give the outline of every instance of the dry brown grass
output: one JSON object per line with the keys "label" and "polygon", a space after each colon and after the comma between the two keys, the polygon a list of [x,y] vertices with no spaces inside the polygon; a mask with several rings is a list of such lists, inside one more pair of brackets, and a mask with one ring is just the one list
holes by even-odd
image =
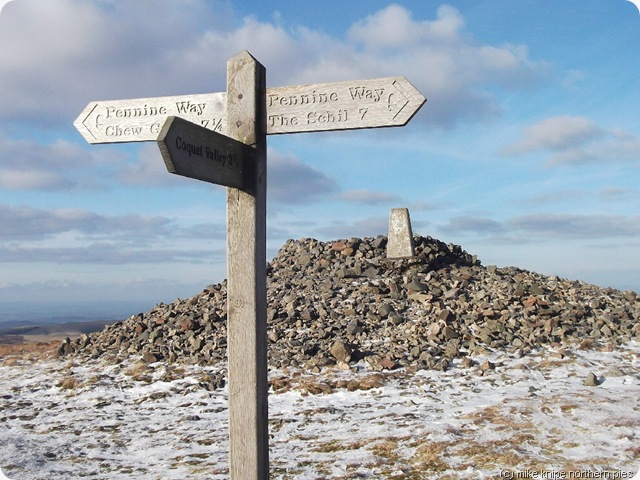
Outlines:
{"label": "dry brown grass", "polygon": [[76,378],[72,376],[68,376],[60,380],[57,384],[58,387],[64,390],[74,390],[78,388],[81,384],[81,382]]}
{"label": "dry brown grass", "polygon": [[153,368],[146,362],[142,361],[138,361],[125,370],[124,373],[129,376],[136,381],[142,381],[148,383],[152,381],[151,373],[153,372]]}
{"label": "dry brown grass", "polygon": [[376,456],[379,456],[384,458],[391,463],[395,463],[399,460],[399,456],[398,447],[399,449],[398,439],[394,437],[388,437],[379,441],[372,445],[370,449]]}
{"label": "dry brown grass", "polygon": [[347,450],[345,446],[341,441],[337,440],[330,440],[332,441],[323,442],[310,449],[310,451],[322,453],[330,453]]}
{"label": "dry brown grass", "polygon": [[416,449],[416,453],[413,460],[421,470],[425,471],[438,472],[448,469],[450,466],[444,459],[448,450],[451,446],[453,442],[429,442],[424,443]]}
{"label": "dry brown grass", "polygon": [[[328,454],[346,450],[367,449],[376,457],[361,467],[375,470],[378,478],[388,480],[421,480],[437,477],[441,480],[459,478],[469,467],[489,469],[499,466],[506,469],[544,471],[551,460],[559,471],[571,472],[584,470],[584,465],[568,459],[562,454],[562,449],[580,447],[576,444],[560,442],[554,432],[543,432],[533,419],[533,411],[523,406],[497,405],[484,408],[462,417],[468,421],[467,426],[451,427],[442,432],[446,437],[434,437],[430,434],[416,437],[378,437],[367,441],[349,442],[338,441],[320,442],[315,439],[314,451]],[[569,414],[580,406],[565,400],[547,409],[555,414]],[[489,440],[478,436],[478,428],[489,429],[496,433],[496,438]],[[603,458],[592,458],[590,464],[606,466],[608,461]],[[357,468],[351,476],[337,477],[319,477],[335,479],[357,478]],[[630,453],[636,458],[640,456],[640,449],[630,449]],[[532,456],[531,451],[542,452]],[[321,468],[321,463],[313,466]]]}
{"label": "dry brown grass", "polygon": [[336,390],[345,389],[349,391],[368,390],[379,388],[385,385],[392,377],[378,373],[373,373],[348,379],[342,378],[332,378],[324,377],[320,378],[309,375],[298,375],[282,376],[275,378],[269,380],[269,384],[275,393],[284,393],[292,390],[301,391],[303,395],[319,395],[332,393]]}
{"label": "dry brown grass", "polygon": [[574,404],[565,404],[559,406],[560,411],[564,413],[569,412],[574,409],[580,408],[580,405]]}
{"label": "dry brown grass", "polygon": [[0,363],[4,365],[11,366],[26,361],[31,362],[51,358],[55,355],[55,351],[60,344],[56,339],[55,341],[46,341],[26,342],[11,344],[0,344]]}
{"label": "dry brown grass", "polygon": [[634,460],[640,458],[640,446],[638,447],[632,447],[627,449],[626,451],[633,455],[632,456]]}

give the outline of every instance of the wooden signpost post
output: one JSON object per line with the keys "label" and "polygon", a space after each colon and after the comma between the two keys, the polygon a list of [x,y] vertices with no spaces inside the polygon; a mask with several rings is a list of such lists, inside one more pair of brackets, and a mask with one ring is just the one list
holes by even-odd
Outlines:
{"label": "wooden signpost post", "polygon": [[230,479],[235,480],[265,480],[269,477],[266,310],[266,196],[267,174],[266,135],[306,132],[399,126],[405,125],[427,100],[403,77],[295,86],[266,89],[266,75],[264,67],[245,51],[227,61],[227,92],[198,95],[90,102],[73,124],[89,143],[107,143],[157,141],[168,172],[227,186],[227,240],[228,288],[227,293],[230,459]]}

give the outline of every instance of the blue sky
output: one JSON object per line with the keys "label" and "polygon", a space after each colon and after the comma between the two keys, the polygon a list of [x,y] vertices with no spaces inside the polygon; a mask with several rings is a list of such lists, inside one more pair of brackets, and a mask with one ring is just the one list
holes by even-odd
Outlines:
{"label": "blue sky", "polygon": [[0,12],[0,302],[39,300],[60,304],[93,301],[133,302],[144,307],[197,293],[202,287],[225,279],[225,189],[167,174],[156,143],[88,145],[72,125],[89,101],[225,91],[226,61],[246,48],[266,67],[269,87],[405,75],[429,100],[407,126],[400,128],[269,136],[268,254],[270,259],[288,238],[314,237],[323,240],[386,234],[390,208],[409,207],[415,232],[460,245],[486,264],[509,265],[613,288],[640,290],[640,124],[637,117],[640,95],[640,12],[628,0],[483,0],[390,2],[370,0],[308,2],[272,1],[138,0],[12,0]]}

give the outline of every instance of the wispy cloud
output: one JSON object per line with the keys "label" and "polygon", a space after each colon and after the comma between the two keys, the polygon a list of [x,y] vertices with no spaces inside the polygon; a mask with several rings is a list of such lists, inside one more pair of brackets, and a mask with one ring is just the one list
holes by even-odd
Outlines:
{"label": "wispy cloud", "polygon": [[56,172],[41,170],[13,169],[0,169],[0,189],[13,190],[34,190],[49,191],[67,189],[74,185],[72,182]]}
{"label": "wispy cloud", "polygon": [[130,185],[150,187],[172,187],[188,185],[194,186],[194,180],[169,173],[160,155],[158,146],[153,142],[142,145],[135,160],[118,170],[115,174],[116,179],[123,184]]}
{"label": "wispy cloud", "polygon": [[461,119],[476,119],[499,114],[500,109],[492,96],[485,87],[489,85],[502,88],[518,88],[527,87],[543,79],[547,74],[548,67],[545,63],[533,61],[529,56],[527,48],[521,45],[489,45],[476,41],[466,28],[464,19],[458,10],[452,6],[444,5],[438,8],[436,20],[415,20],[408,9],[396,4],[392,4],[352,26],[348,33],[354,64],[366,75],[383,70],[393,76],[401,72],[413,81],[429,100],[429,107],[423,116],[425,121],[443,126],[451,126]]}
{"label": "wispy cloud", "polygon": [[49,263],[70,264],[119,265],[128,264],[165,264],[175,262],[186,262],[195,263],[219,261],[224,260],[226,253],[224,249],[194,249],[133,247],[119,244],[103,243],[93,243],[87,246],[67,247],[35,247],[9,246],[0,250],[0,262],[7,263],[38,263],[45,262]]}
{"label": "wispy cloud", "polygon": [[562,190],[552,191],[536,195],[526,200],[526,203],[533,204],[542,204],[574,201],[588,197],[588,192],[580,190],[568,189],[560,189]]}
{"label": "wispy cloud", "polygon": [[304,163],[296,157],[291,155],[284,155],[277,152],[271,151],[269,157],[269,184],[268,193],[269,199],[279,203],[290,204],[303,204],[321,199],[339,191],[339,187],[337,181],[326,174]]}
{"label": "wispy cloud", "polygon": [[615,187],[607,187],[600,190],[598,194],[600,198],[606,201],[611,201],[624,200],[631,197],[635,194],[631,189],[627,188]]}
{"label": "wispy cloud", "polygon": [[507,222],[508,226],[518,232],[527,234],[533,237],[556,237],[565,238],[598,239],[621,237],[627,237],[631,238],[640,236],[640,216],[611,215],[583,214],[565,214],[547,213],[543,214],[526,215],[514,217]]}
{"label": "wispy cloud", "polygon": [[388,232],[388,217],[370,217],[352,222],[342,221],[344,222],[336,221],[327,226],[316,229],[314,234],[325,240],[330,239],[374,236]]}
{"label": "wispy cloud", "polygon": [[603,130],[590,120],[583,117],[573,116],[559,116],[548,118],[525,128],[522,139],[503,150],[505,154],[521,154],[541,150],[548,150],[561,151],[577,147],[604,134]]}
{"label": "wispy cloud", "polygon": [[37,263],[41,262],[108,265],[133,264],[165,264],[178,261],[196,263],[224,260],[225,247],[208,248],[200,240],[205,237],[208,241],[226,238],[226,226],[222,224],[179,225],[174,219],[158,216],[128,215],[101,215],[81,209],[60,209],[46,210],[23,206],[1,205],[0,212],[0,263]]}
{"label": "wispy cloud", "polygon": [[3,205],[0,209],[0,241],[44,239],[63,233],[76,232],[93,238],[116,237],[137,238],[149,235],[171,235],[175,231],[171,220],[161,217],[148,217],[137,215],[111,216],[101,215],[81,209],[62,209],[46,210],[23,206]]}
{"label": "wispy cloud", "polygon": [[580,165],[592,163],[628,161],[640,163],[640,136],[635,134],[617,129],[607,129],[599,126],[594,122],[584,117],[576,116],[555,116],[540,121],[525,128],[521,139],[501,150],[503,155],[520,155],[528,153],[545,152],[549,154],[546,164],[550,166],[567,165]]}
{"label": "wispy cloud", "polygon": [[48,142],[30,139],[11,139],[0,130],[0,188],[8,190],[41,191],[45,192],[66,189],[102,188],[107,180],[112,178],[111,174],[105,176],[105,170],[115,171],[124,163],[125,155],[115,151],[108,152],[98,149],[89,150],[67,140],[59,139]]}
{"label": "wispy cloud", "polygon": [[525,239],[533,241],[556,239],[579,239],[584,240],[626,238],[637,238],[640,234],[640,216],[592,214],[540,213],[535,214],[515,216],[504,221],[500,221],[484,217],[461,216],[452,218],[448,223],[439,228],[443,231],[449,233],[483,235],[505,242],[512,240],[520,243]]}
{"label": "wispy cloud", "polygon": [[[335,221],[328,225],[315,229],[314,234],[320,238],[325,240],[341,238],[360,237],[374,237],[378,235],[387,235],[389,227],[389,216],[379,216],[377,217],[369,217],[353,221]],[[427,222],[421,220],[416,218],[411,218],[412,229],[414,233],[424,233],[422,229],[427,228]]]}
{"label": "wispy cloud", "polygon": [[[38,122],[69,122],[89,100],[224,90],[226,59],[247,48],[268,67],[270,85],[279,85],[346,80],[388,75],[405,75],[429,98],[429,108],[422,121],[449,127],[464,118],[481,118],[499,111],[497,103],[486,87],[519,88],[535,83],[546,75],[547,66],[530,58],[526,47],[519,45],[493,45],[480,42],[467,30],[464,19],[458,10],[450,6],[439,7],[436,19],[415,19],[409,10],[397,4],[390,5],[356,23],[341,37],[333,37],[301,24],[286,30],[278,24],[259,21],[252,17],[238,20],[225,2],[197,0],[157,0],[152,10],[137,2],[114,2],[59,0],[43,4],[16,2],[10,12],[3,12],[0,34],[0,118]],[[34,75],[33,71],[47,71],[47,76]]]}
{"label": "wispy cloud", "polygon": [[397,195],[386,192],[380,192],[363,189],[358,189],[354,190],[346,191],[338,195],[338,198],[347,202],[360,203],[370,205],[374,205],[402,201],[402,198]]}
{"label": "wispy cloud", "polygon": [[453,233],[471,233],[483,235],[495,235],[505,233],[506,231],[505,227],[499,222],[488,218],[467,216],[460,216],[458,217],[451,218],[447,224],[441,227],[444,232]]}

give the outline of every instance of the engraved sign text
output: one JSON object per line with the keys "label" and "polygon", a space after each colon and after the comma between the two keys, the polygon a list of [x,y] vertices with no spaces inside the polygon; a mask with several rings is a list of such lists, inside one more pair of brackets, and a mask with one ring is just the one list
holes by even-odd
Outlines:
{"label": "engraved sign text", "polygon": [[155,141],[168,116],[178,116],[211,130],[221,133],[225,130],[226,118],[226,92],[220,93],[170,97],[160,97],[125,100],[92,102],[87,106],[74,123],[76,127],[89,143],[112,143],[146,141]]}
{"label": "engraved sign text", "polygon": [[267,90],[267,133],[274,134],[385,127],[406,125],[426,100],[403,76],[365,80],[272,88]]}
{"label": "engraved sign text", "polygon": [[[409,121],[427,100],[405,77],[384,78],[343,82],[268,88],[266,92],[267,124],[267,134],[281,134],[322,131],[403,126]],[[190,121],[207,129],[224,134],[226,130],[226,92],[185,96],[145,98],[124,100],[91,102],[75,121],[74,125],[89,143],[106,143],[155,141],[168,116],[176,116]]]}
{"label": "engraved sign text", "polygon": [[252,147],[196,124],[178,117],[171,116],[166,121],[157,139],[167,170],[172,173],[220,185],[241,189],[245,189],[249,187],[247,179],[254,151]]}

